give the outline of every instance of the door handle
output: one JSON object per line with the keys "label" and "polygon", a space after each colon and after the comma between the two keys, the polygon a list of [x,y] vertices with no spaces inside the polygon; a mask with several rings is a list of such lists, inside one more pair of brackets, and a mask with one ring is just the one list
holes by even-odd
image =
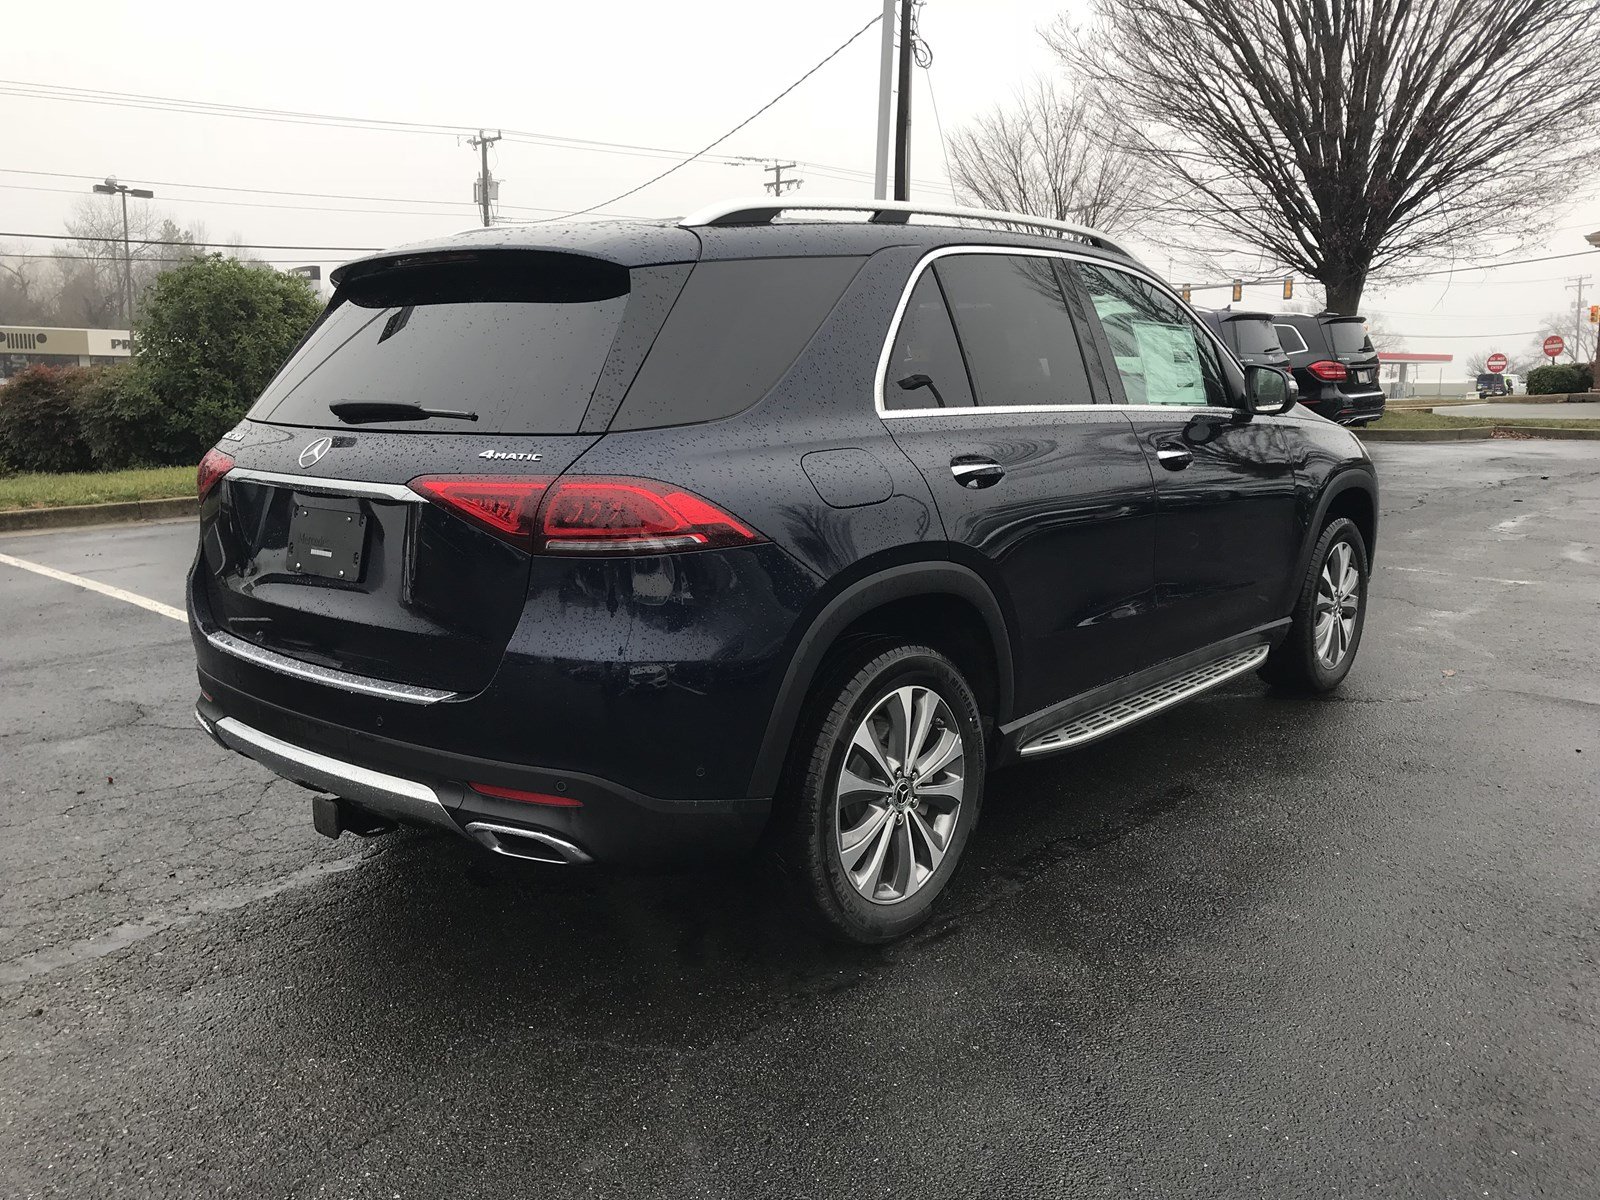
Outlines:
{"label": "door handle", "polygon": [[976,489],[990,486],[999,481],[1005,474],[1004,469],[995,460],[973,456],[962,456],[952,460],[950,466],[951,472],[956,481],[964,487],[970,489]]}
{"label": "door handle", "polygon": [[1182,470],[1193,462],[1193,453],[1186,448],[1169,444],[1157,446],[1156,453],[1160,465],[1170,471]]}

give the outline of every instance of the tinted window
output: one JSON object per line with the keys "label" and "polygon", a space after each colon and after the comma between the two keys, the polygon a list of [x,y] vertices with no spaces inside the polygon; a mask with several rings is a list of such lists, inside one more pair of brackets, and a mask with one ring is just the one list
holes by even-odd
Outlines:
{"label": "tinted window", "polygon": [[1234,348],[1241,356],[1264,357],[1277,357],[1283,353],[1274,326],[1264,319],[1241,318],[1227,322]]}
{"label": "tinted window", "polygon": [[762,398],[788,369],[836,303],[864,260],[854,257],[755,259],[707,262],[696,265],[626,397],[612,429],[637,429],[703,422],[736,414]]}
{"label": "tinted window", "polygon": [[941,258],[934,268],[949,303],[979,405],[1043,406],[1093,403],[1080,349],[1055,270],[1053,257],[964,254]]}
{"label": "tinted window", "polygon": [[1295,326],[1286,324],[1275,324],[1273,328],[1278,336],[1279,342],[1286,353],[1293,354],[1307,353],[1308,349],[1307,345],[1299,330]]}
{"label": "tinted window", "polygon": [[884,407],[889,410],[972,406],[974,402],[969,380],[946,304],[933,270],[923,272],[910,297],[897,334],[885,379]]}
{"label": "tinted window", "polygon": [[1363,323],[1355,320],[1328,322],[1326,326],[1335,355],[1348,356],[1372,353],[1372,348]]}
{"label": "tinted window", "polygon": [[342,402],[396,402],[478,413],[478,421],[442,420],[370,423],[363,427],[466,433],[561,433],[577,431],[627,304],[629,275],[621,266],[572,255],[502,251],[478,257],[394,269],[355,279],[338,290],[327,312],[251,409],[252,419],[290,425],[342,426],[327,406]]}
{"label": "tinted window", "polygon": [[1225,384],[1216,347],[1174,299],[1142,279],[1121,271],[1078,262],[1074,267],[1082,278],[1115,356],[1115,363],[1129,404],[1231,407],[1233,402]]}

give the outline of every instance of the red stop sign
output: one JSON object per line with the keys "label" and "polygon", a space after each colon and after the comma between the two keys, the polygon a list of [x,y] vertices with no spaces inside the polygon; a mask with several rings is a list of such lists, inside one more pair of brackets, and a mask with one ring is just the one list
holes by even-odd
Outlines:
{"label": "red stop sign", "polygon": [[1507,356],[1502,353],[1497,352],[1489,356],[1486,363],[1488,371],[1495,373],[1501,373],[1505,371],[1508,364]]}
{"label": "red stop sign", "polygon": [[1564,339],[1558,335],[1551,335],[1543,341],[1543,352],[1548,357],[1554,358],[1560,355],[1565,349]]}

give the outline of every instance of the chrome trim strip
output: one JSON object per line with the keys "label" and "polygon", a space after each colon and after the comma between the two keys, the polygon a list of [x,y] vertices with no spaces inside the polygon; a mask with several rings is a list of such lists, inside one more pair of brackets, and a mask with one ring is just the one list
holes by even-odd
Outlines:
{"label": "chrome trim strip", "polygon": [[875,223],[890,223],[876,220],[883,214],[901,214],[905,216],[938,216],[1003,223],[1073,234],[1094,246],[1133,258],[1132,254],[1105,233],[1091,227],[1026,214],[959,206],[932,206],[914,202],[881,200],[867,201],[852,198],[796,197],[787,202],[764,197],[730,200],[704,207],[680,219],[676,224],[686,228],[736,224],[769,223],[784,211],[825,211],[870,213]]}
{"label": "chrome trim strip", "polygon": [[1081,714],[1034,738],[1017,750],[1022,757],[1048,753],[1086,744],[1170,707],[1259,666],[1271,649],[1264,644],[1246,648],[1162,682],[1091,712]]}
{"label": "chrome trim strip", "polygon": [[288,779],[339,796],[381,816],[442,827],[460,833],[460,829],[434,790],[425,784],[345,762],[286,742],[246,725],[230,716],[216,722],[215,733],[225,744]]}
{"label": "chrome trim strip", "polygon": [[[969,407],[889,410],[884,403],[888,361],[910,297],[923,272],[937,259],[955,254],[991,254],[1057,258],[1087,262],[1106,269],[1119,270],[1153,284],[1172,298],[1186,311],[1195,312],[1178,293],[1135,260],[1124,263],[1065,250],[973,244],[938,246],[920,259],[908,279],[894,311],[886,337],[881,348],[873,380],[874,407],[881,419],[913,417],[989,414],[1126,411],[1147,412],[1236,413],[1239,409],[1173,405],[1090,404],[1086,405],[974,406]],[[1202,320],[1195,318],[1193,323],[1203,331],[1220,353],[1233,361],[1242,373],[1243,368],[1236,357]]]}
{"label": "chrome trim strip", "polygon": [[410,503],[424,503],[425,498],[405,485],[365,481],[330,479],[236,467],[226,474],[226,479],[290,487],[299,491],[322,494],[347,495],[386,499]]}
{"label": "chrome trim strip", "polygon": [[208,643],[220,651],[279,673],[353,693],[379,697],[413,704],[428,705],[456,698],[458,693],[372,678],[299,660],[252,644],[222,630],[205,633]]}
{"label": "chrome trim strip", "polygon": [[554,850],[564,863],[579,865],[591,863],[593,859],[589,854],[574,844],[553,835],[540,831],[474,820],[465,826],[466,833],[494,853],[527,861],[538,861],[505,849],[500,843],[500,837],[511,837],[538,842]]}

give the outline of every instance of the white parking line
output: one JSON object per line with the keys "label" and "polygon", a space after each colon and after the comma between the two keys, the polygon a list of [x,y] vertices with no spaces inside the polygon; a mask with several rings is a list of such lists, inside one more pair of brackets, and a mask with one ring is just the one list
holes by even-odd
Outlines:
{"label": "white parking line", "polygon": [[183,610],[132,592],[88,578],[0,553],[0,563],[33,572],[40,575],[77,586],[139,607],[177,621],[187,623],[187,616]]}

